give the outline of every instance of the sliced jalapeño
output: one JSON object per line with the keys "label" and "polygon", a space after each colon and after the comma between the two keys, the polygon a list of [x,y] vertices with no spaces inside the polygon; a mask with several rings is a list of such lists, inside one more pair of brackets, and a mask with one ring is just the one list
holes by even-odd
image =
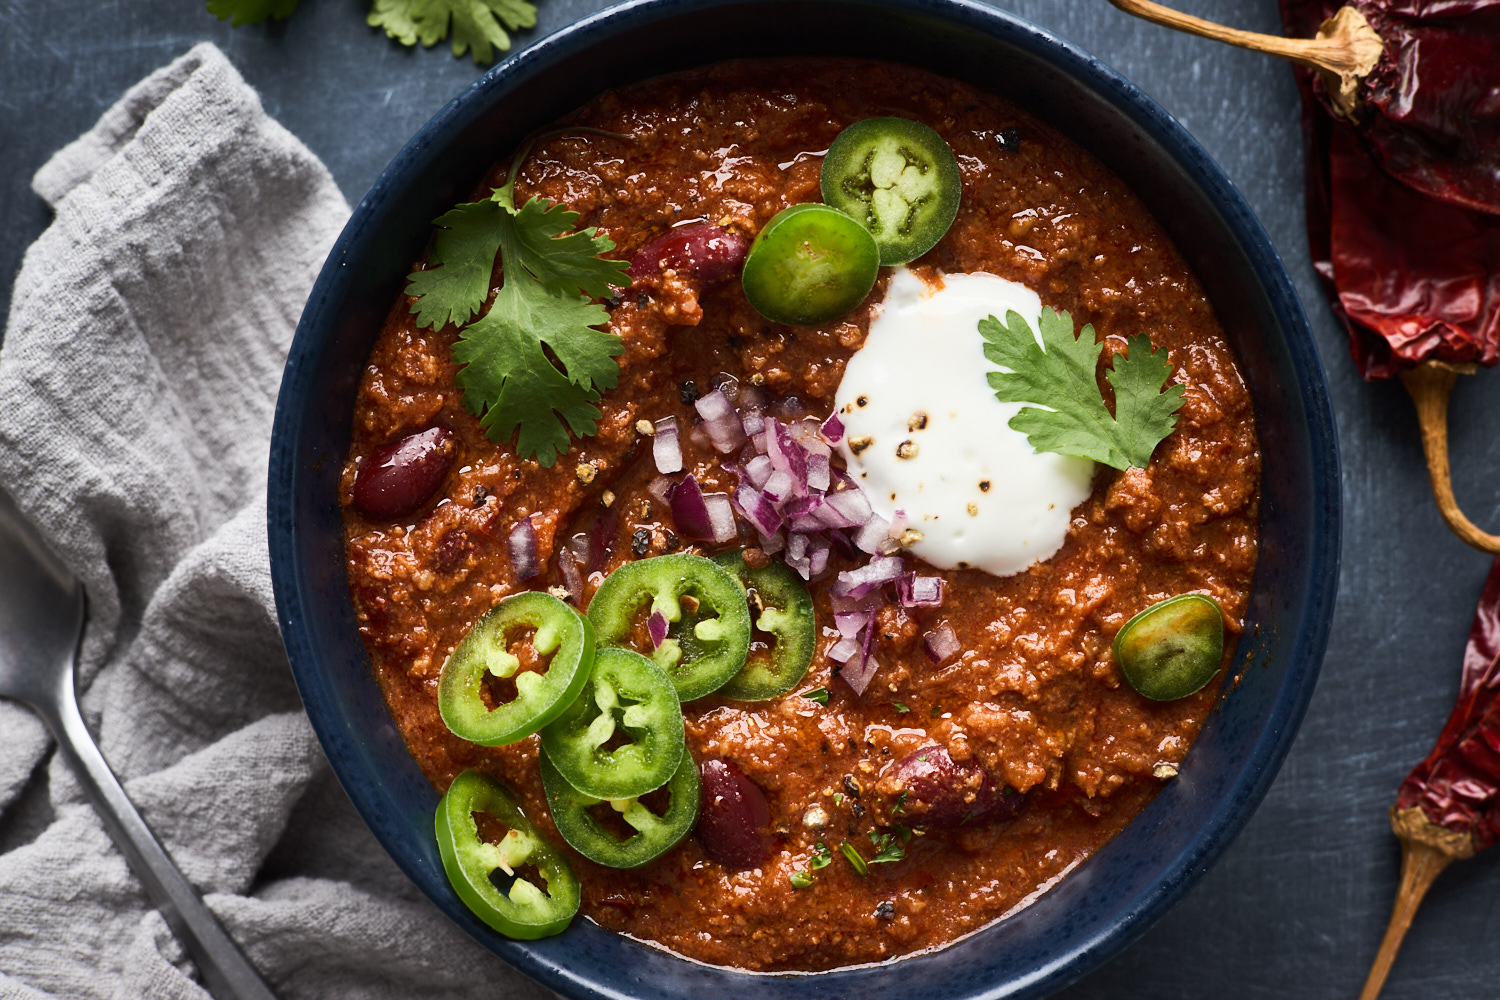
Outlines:
{"label": "sliced jalape\u00f1o", "polygon": [[[565,929],[580,906],[581,887],[567,860],[542,838],[501,784],[471,769],[457,776],[437,808],[434,830],[445,871],[458,897],[482,922],[509,938],[531,940],[556,934]],[[496,844],[481,835],[476,813],[487,817],[486,831],[505,831]],[[497,871],[512,881],[503,891],[492,878]],[[532,870],[539,875],[544,886],[539,886],[528,877]]]}
{"label": "sliced jalape\u00f1o", "polygon": [[766,700],[782,695],[800,683],[810,664],[814,652],[816,632],[813,601],[805,586],[783,562],[773,560],[757,570],[746,565],[739,552],[725,552],[713,560],[730,573],[745,590],[756,628],[775,639],[772,647],[753,639],[745,666],[717,691],[721,696],[742,701]]}
{"label": "sliced jalape\u00f1o", "polygon": [[667,637],[649,655],[671,678],[681,702],[691,701],[719,689],[743,667],[750,645],[751,623],[744,591],[731,574],[710,560],[694,554],[677,553],[626,563],[608,576],[591,599],[588,614],[600,647],[628,645],[641,622],[654,613],[662,613],[668,625]]}
{"label": "sliced jalape\u00f1o", "polygon": [[664,785],[676,771],[685,753],[685,730],[680,704],[670,679],[655,663],[630,649],[604,648],[597,650],[591,675],[578,699],[540,733],[543,752],[571,786],[598,799],[626,799],[642,795]]}
{"label": "sliced jalape\u00f1o", "polygon": [[[525,592],[508,598],[481,616],[445,663],[438,686],[439,712],[451,732],[463,739],[486,746],[506,745],[527,737],[554,719],[577,698],[588,676],[594,653],[593,627],[569,605],[545,592]],[[514,696],[491,707],[483,696],[489,676],[512,680]],[[545,672],[522,669],[522,659],[510,651],[512,642],[526,642],[518,633],[531,629],[527,658],[537,663],[550,655]]]}
{"label": "sliced jalape\u00f1o", "polygon": [[[546,753],[540,756],[541,777],[552,817],[559,832],[574,849],[594,862],[613,868],[634,868],[649,863],[674,847],[692,830],[699,813],[700,783],[697,764],[689,753],[684,753],[678,768],[666,785],[652,796],[666,796],[665,810],[658,814],[638,797],[604,800],[577,790],[563,777]],[[602,808],[616,814],[614,823],[601,822],[595,815]]]}

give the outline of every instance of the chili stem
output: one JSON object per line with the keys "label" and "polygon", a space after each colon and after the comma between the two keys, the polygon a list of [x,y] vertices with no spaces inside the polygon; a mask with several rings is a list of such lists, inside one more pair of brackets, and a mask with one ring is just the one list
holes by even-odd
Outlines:
{"label": "chili stem", "polygon": [[1358,103],[1358,85],[1376,66],[1384,49],[1384,42],[1361,14],[1351,6],[1343,7],[1321,25],[1313,39],[1291,39],[1230,28],[1165,7],[1150,0],[1109,0],[1113,5],[1129,14],[1172,29],[1289,60],[1322,72],[1334,110],[1343,117],[1351,117]]}
{"label": "chili stem", "polygon": [[1393,807],[1390,812],[1392,826],[1403,846],[1402,878],[1388,927],[1359,999],[1376,1000],[1391,969],[1403,939],[1421,903],[1436,877],[1453,861],[1469,857],[1474,853],[1472,839],[1432,823],[1416,808],[1401,809]]}
{"label": "chili stem", "polygon": [[1476,370],[1473,364],[1459,365],[1430,361],[1399,374],[1415,405],[1433,494],[1442,515],[1453,532],[1466,543],[1487,553],[1500,554],[1500,537],[1480,530],[1461,511],[1453,493],[1449,460],[1447,417],[1450,394],[1458,374],[1471,374]]}

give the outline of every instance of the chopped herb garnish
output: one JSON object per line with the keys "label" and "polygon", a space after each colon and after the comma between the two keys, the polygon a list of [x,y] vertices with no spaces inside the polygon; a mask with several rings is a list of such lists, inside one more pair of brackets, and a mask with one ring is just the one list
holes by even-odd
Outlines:
{"label": "chopped herb garnish", "polygon": [[[461,204],[434,221],[439,228],[427,269],[411,273],[407,289],[418,326],[434,328],[466,324],[453,348],[453,360],[463,366],[455,376],[464,407],[478,418],[492,441],[501,442],[517,435],[517,455],[550,467],[569,446],[569,432],[585,437],[598,431],[600,391],[616,386],[620,370],[613,358],[624,351],[618,336],[603,329],[609,314],[595,299],[611,294],[611,286],[628,286],[627,263],[598,256],[615,248],[613,242],[593,228],[570,233],[579,215],[535,196],[518,209],[514,205],[515,176],[530,147],[518,151],[506,183],[483,201]],[[503,270],[503,282],[488,311],[475,320],[488,298],[497,254]]]}
{"label": "chopped herb garnish", "polygon": [[790,882],[795,889],[804,889],[813,886],[813,878],[810,873],[801,871],[795,871],[790,874]]}
{"label": "chopped herb garnish", "polygon": [[842,792],[836,792],[833,796],[834,805],[842,805],[845,797]]}
{"label": "chopped herb garnish", "polygon": [[868,864],[851,842],[845,841],[840,846],[840,851],[846,858],[858,875],[865,876],[868,872]]}
{"label": "chopped herb garnish", "polygon": [[898,713],[907,713],[911,710],[908,706],[901,702],[897,701],[892,701],[891,703]]}
{"label": "chopped herb garnish", "polygon": [[820,687],[801,693],[801,697],[825,706],[828,704],[829,697],[829,693],[826,688]]}
{"label": "chopped herb garnish", "polygon": [[832,857],[831,851],[823,841],[818,841],[814,851],[809,861],[809,869],[814,870],[820,869],[831,863]]}
{"label": "chopped herb garnish", "polygon": [[899,794],[891,810],[891,815],[897,815],[904,811],[904,803],[909,795],[908,790],[902,790]]}
{"label": "chopped herb garnish", "polygon": [[1115,410],[1112,416],[1102,399],[1094,372],[1104,345],[1095,342],[1093,326],[1088,324],[1075,336],[1071,314],[1043,308],[1040,318],[1041,346],[1024,317],[1010,310],[1003,326],[993,315],[979,322],[978,329],[985,340],[984,355],[1004,370],[987,375],[999,401],[1029,403],[1008,421],[1011,428],[1026,435],[1033,449],[1090,459],[1115,468],[1146,467],[1157,444],[1172,432],[1186,390],[1179,384],[1162,391],[1173,370],[1164,350],[1154,351],[1147,335],[1130,338],[1127,352],[1114,354],[1106,376],[1114,390]]}
{"label": "chopped herb garnish", "polygon": [[930,718],[938,718],[942,712],[942,707],[939,705],[933,705],[930,711]]}
{"label": "chopped herb garnish", "polygon": [[903,843],[909,842],[912,836],[912,830],[904,825],[896,824],[893,828],[899,840]]}
{"label": "chopped herb garnish", "polygon": [[878,834],[871,830],[868,835],[877,852],[874,857],[869,860],[869,864],[886,863],[899,861],[905,859],[905,851],[896,841],[891,833],[884,833]]}
{"label": "chopped herb garnish", "polygon": [[[536,24],[536,8],[525,0],[374,0],[366,20],[369,25],[384,29],[388,36],[410,47],[421,41],[426,48],[449,36],[451,20],[452,46],[455,57],[471,50],[474,61],[481,65],[491,63],[495,47],[503,51],[510,49],[510,39],[505,29],[529,28]],[[207,0],[207,11],[221,19],[233,18],[233,25],[260,23],[270,17],[285,19],[297,7],[299,0]]]}

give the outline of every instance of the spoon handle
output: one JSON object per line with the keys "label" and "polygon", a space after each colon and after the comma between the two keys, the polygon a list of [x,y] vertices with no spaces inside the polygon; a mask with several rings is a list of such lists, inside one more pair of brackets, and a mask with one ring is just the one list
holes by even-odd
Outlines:
{"label": "spoon handle", "polygon": [[180,940],[199,971],[206,989],[217,1000],[275,1000],[274,995],[165,851],[127,796],[90,735],[79,712],[69,673],[65,689],[43,713],[63,753],[76,772],[107,829],[175,936]]}

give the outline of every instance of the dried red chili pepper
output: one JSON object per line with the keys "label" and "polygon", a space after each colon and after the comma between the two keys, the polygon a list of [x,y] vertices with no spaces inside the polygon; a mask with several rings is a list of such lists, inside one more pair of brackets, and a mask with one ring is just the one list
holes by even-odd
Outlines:
{"label": "dried red chili pepper", "polygon": [[1366,380],[1400,377],[1416,405],[1434,496],[1446,522],[1464,541],[1488,552],[1500,552],[1500,537],[1482,532],[1463,515],[1453,495],[1447,453],[1447,407],[1455,377],[1500,362],[1500,0],[1357,0],[1342,6],[1329,0],[1279,0],[1289,39],[1236,31],[1172,12],[1146,0],[1110,0],[1118,7],[1161,24],[1294,60],[1303,97],[1308,229],[1311,254],[1333,310],[1348,331],[1353,359]]}
{"label": "dried red chili pepper", "polygon": [[1467,858],[1500,840],[1500,557],[1493,563],[1478,605],[1465,652],[1458,700],[1431,753],[1403,780],[1390,813],[1392,826],[1404,849],[1402,877],[1390,923],[1360,999],[1375,1000],[1416,911],[1435,877],[1453,861]]}

